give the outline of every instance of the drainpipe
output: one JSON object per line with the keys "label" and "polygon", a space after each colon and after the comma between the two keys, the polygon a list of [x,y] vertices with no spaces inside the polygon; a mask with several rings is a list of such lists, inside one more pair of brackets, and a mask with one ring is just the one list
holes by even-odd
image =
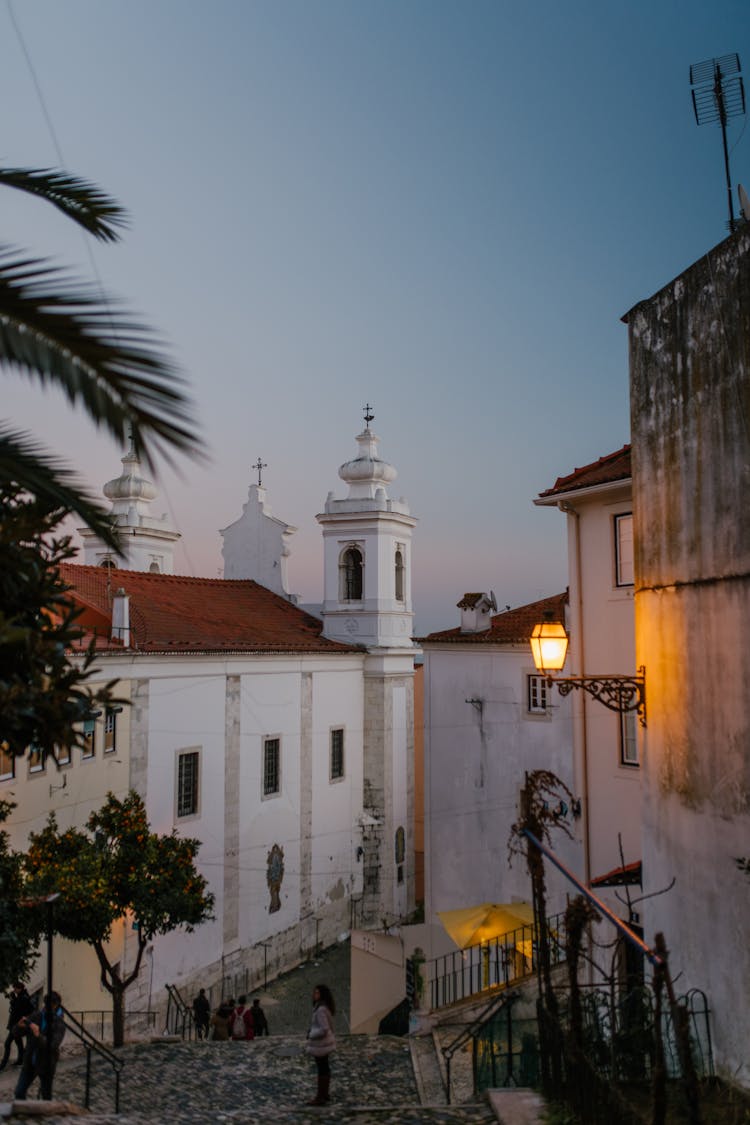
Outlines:
{"label": "drainpipe", "polygon": [[[590,830],[589,805],[589,772],[586,709],[586,692],[575,692],[577,706],[574,706],[574,739],[580,754],[582,773],[583,837],[584,857],[584,880],[587,885],[591,878]],[[577,640],[578,660],[578,674],[583,675],[585,666],[584,651],[582,568],[580,533],[580,512],[567,502],[561,501],[557,507],[568,516],[573,518],[573,539],[576,600],[571,607],[574,634]]]}

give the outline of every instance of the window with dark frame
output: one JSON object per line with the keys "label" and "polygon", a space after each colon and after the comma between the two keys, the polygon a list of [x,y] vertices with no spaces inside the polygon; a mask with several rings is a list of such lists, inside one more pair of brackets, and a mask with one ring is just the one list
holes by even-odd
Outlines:
{"label": "window with dark frame", "polygon": [[56,746],[56,758],[58,766],[70,765],[72,758],[71,751],[69,746]]}
{"label": "window with dark frame", "polygon": [[280,794],[280,738],[265,738],[263,745],[263,797]]}
{"label": "window with dark frame", "polygon": [[338,780],[344,777],[344,728],[331,729],[330,736],[330,780]]}
{"label": "window with dark frame", "polygon": [[545,677],[537,675],[527,675],[527,712],[530,714],[546,714],[548,707],[548,689]]}
{"label": "window with dark frame", "polygon": [[15,758],[8,748],[7,743],[3,743],[0,747],[0,780],[8,780],[15,778]]}
{"label": "window with dark frame", "polygon": [[116,748],[117,722],[117,710],[110,708],[105,709],[104,726],[104,753],[114,752]]}
{"label": "window with dark frame", "polygon": [[623,513],[614,517],[615,574],[615,583],[617,587],[634,586],[634,561],[633,520],[632,513]]}
{"label": "window with dark frame", "polygon": [[96,716],[91,715],[83,720],[83,743],[81,752],[84,759],[88,759],[93,757],[95,753]]}
{"label": "window with dark frame", "polygon": [[178,754],[177,773],[177,817],[184,817],[198,814],[199,790],[199,776],[200,756],[199,751],[186,751]]}
{"label": "window with dark frame", "polygon": [[358,601],[362,600],[363,578],[363,559],[361,551],[356,547],[349,547],[343,554],[341,564],[341,597],[343,601]]}
{"label": "window with dark frame", "polygon": [[628,711],[620,714],[620,764],[629,767],[640,767],[637,733],[636,711]]}
{"label": "window with dark frame", "polygon": [[404,564],[403,553],[400,547],[395,551],[395,597],[397,601],[404,602]]}
{"label": "window with dark frame", "polygon": [[29,749],[28,758],[28,769],[29,773],[36,773],[45,771],[46,761],[46,755],[44,751],[41,747],[32,744]]}

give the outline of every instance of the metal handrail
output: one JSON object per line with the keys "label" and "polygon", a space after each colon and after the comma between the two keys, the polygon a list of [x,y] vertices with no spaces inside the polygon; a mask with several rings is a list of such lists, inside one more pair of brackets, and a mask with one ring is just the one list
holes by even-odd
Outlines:
{"label": "metal handrail", "polygon": [[84,1104],[86,1109],[90,1108],[91,1072],[91,1055],[92,1051],[98,1055],[112,1067],[115,1077],[115,1113],[120,1114],[120,1074],[124,1066],[124,1061],[118,1057],[91,1034],[67,1009],[62,1007],[66,1028],[81,1041],[86,1051],[85,1097]]}
{"label": "metal handrail", "polygon": [[172,1015],[172,1006],[176,1011],[177,1016],[173,1032],[180,1035],[183,1040],[187,1037],[192,1040],[193,1026],[193,1011],[184,1001],[176,985],[166,984],[168,999],[166,1022],[166,1031],[173,1031],[170,1022]]}
{"label": "metal handrail", "polygon": [[499,997],[494,997],[472,1023],[466,1026],[450,1044],[441,1050],[446,1066],[446,1087],[447,1103],[451,1105],[451,1061],[454,1053],[470,1040],[474,1041],[483,1027],[501,1011],[512,1006],[519,998],[520,993],[504,991]]}
{"label": "metal handrail", "polygon": [[[506,987],[534,973],[538,951],[538,941],[535,925],[528,924],[493,938],[431,960],[425,966],[431,994],[430,1005],[433,1010],[492,989]],[[564,913],[547,920],[547,933],[555,951],[556,964],[564,960],[564,951],[560,936],[564,931]],[[529,955],[524,947],[531,949]]]}

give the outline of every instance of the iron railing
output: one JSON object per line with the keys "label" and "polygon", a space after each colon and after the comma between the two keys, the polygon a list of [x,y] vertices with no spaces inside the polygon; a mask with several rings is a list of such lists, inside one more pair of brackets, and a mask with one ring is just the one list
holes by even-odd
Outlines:
{"label": "iron railing", "polygon": [[63,1011],[66,1028],[82,1043],[86,1054],[85,1088],[84,1101],[85,1108],[90,1109],[90,1102],[92,1071],[92,1053],[97,1055],[101,1059],[113,1070],[115,1085],[114,1101],[116,1114],[120,1113],[120,1077],[124,1064],[123,1060],[117,1056],[92,1035],[82,1023],[73,1014],[63,1007]]}
{"label": "iron railing", "polygon": [[[431,1010],[437,1009],[499,987],[506,987],[534,974],[537,970],[539,953],[538,933],[533,925],[525,925],[481,943],[442,956],[425,963]],[[565,921],[562,913],[546,920],[552,965],[564,962]]]}
{"label": "iron railing", "polygon": [[[101,1042],[111,1041],[113,1037],[113,1020],[112,1009],[107,1010],[82,1010],[74,1011],[70,1014],[89,1033]],[[127,1011],[123,1014],[125,1038],[133,1039],[153,1033],[156,1026],[156,1011]]]}
{"label": "iron railing", "polygon": [[194,1029],[194,1021],[192,1009],[183,999],[176,985],[167,984],[166,988],[168,999],[165,1027],[165,1033],[172,1035],[178,1035],[183,1039],[192,1040]]}

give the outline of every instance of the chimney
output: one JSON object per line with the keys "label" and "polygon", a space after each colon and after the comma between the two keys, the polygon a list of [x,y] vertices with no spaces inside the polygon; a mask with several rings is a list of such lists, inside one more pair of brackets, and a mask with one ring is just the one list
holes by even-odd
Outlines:
{"label": "chimney", "polygon": [[461,618],[460,629],[461,633],[474,634],[488,631],[491,627],[491,615],[496,606],[494,594],[479,593],[466,593],[457,605],[461,612]]}
{"label": "chimney", "polygon": [[112,628],[111,635],[113,640],[121,642],[124,647],[130,648],[129,597],[121,586],[115,593],[112,602]]}

